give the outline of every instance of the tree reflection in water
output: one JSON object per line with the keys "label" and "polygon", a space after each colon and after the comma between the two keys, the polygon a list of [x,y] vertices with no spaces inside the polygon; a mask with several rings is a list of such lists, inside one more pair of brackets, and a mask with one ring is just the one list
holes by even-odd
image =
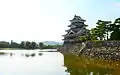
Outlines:
{"label": "tree reflection in water", "polygon": [[[25,53],[27,54],[21,54],[21,56],[30,57],[35,57],[37,54],[35,53],[30,53],[32,54]],[[38,53],[38,56],[44,55],[43,54],[43,53]]]}
{"label": "tree reflection in water", "polygon": [[39,56],[43,55],[43,53],[38,53]]}
{"label": "tree reflection in water", "polygon": [[120,72],[120,61],[105,60],[100,60],[91,58],[87,58],[86,56],[86,58],[81,56],[82,57],[78,57],[71,54],[64,54],[64,63],[67,68],[66,72],[70,73],[70,75],[120,75],[119,70]]}

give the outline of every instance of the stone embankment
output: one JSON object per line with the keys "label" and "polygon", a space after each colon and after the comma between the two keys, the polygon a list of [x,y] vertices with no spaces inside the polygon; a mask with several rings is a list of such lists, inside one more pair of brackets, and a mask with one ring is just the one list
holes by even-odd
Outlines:
{"label": "stone embankment", "polygon": [[[72,45],[67,45],[58,49],[58,51],[60,51],[62,53],[73,53],[74,55],[78,55],[87,56],[95,58],[104,59],[116,60],[120,60],[120,41],[105,41],[103,42],[87,42],[83,44],[79,43]],[[84,45],[85,44],[87,45]]]}

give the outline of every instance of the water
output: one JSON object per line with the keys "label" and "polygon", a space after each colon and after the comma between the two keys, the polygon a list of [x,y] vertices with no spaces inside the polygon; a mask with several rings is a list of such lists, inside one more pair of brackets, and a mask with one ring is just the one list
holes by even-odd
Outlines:
{"label": "water", "polygon": [[[74,56],[70,54],[64,54],[64,55],[58,52],[54,52],[56,51],[56,49],[48,49],[43,51],[37,50],[0,50],[1,52],[5,52],[9,54],[1,55],[0,56],[0,75],[120,75],[120,61],[101,60],[91,58],[87,58]],[[52,50],[53,52],[51,52]],[[50,52],[47,52],[48,51]]]}
{"label": "water", "polygon": [[[13,53],[10,57],[10,54],[2,55],[0,55],[0,75],[67,75],[67,72],[65,72],[66,68],[67,67],[62,66],[64,65],[64,61],[63,56],[61,53],[57,52],[39,52],[39,50],[29,50],[31,51],[25,50],[1,50],[1,52]],[[35,56],[27,56],[26,58],[25,54],[29,54],[28,55],[32,54],[35,53]],[[40,56],[39,53],[42,53]]]}
{"label": "water", "polygon": [[66,72],[67,72],[71,75],[120,75],[120,61],[105,60],[100,59],[96,59],[85,57],[80,56],[82,57],[80,57],[69,54],[65,54],[64,57],[64,62],[66,63],[64,63],[67,68]]}

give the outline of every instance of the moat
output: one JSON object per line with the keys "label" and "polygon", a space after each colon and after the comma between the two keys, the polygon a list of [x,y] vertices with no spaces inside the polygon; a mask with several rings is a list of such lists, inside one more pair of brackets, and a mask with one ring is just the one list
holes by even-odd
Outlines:
{"label": "moat", "polygon": [[[71,54],[64,54],[64,55],[59,52],[54,52],[57,50],[55,49],[48,49],[44,51],[36,50],[1,50],[1,52],[5,52],[9,54],[1,55],[0,56],[0,75],[119,75],[120,65],[120,61],[102,60],[101,60],[90,58],[81,57],[75,56]],[[50,52],[47,52],[48,51]]]}

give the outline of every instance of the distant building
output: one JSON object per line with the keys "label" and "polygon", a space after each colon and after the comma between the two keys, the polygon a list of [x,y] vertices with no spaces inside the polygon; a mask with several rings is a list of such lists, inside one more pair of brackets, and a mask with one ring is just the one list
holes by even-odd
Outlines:
{"label": "distant building", "polygon": [[72,20],[70,20],[71,24],[67,26],[71,28],[65,31],[68,33],[62,36],[65,38],[62,40],[64,40],[64,44],[69,44],[78,43],[82,42],[80,40],[76,39],[79,35],[80,36],[86,35],[87,31],[86,30],[86,26],[88,26],[83,23],[87,20],[82,19],[80,16],[76,16],[76,14]]}
{"label": "distant building", "polygon": [[4,41],[0,41],[0,48],[5,48],[9,47],[9,42]]}

